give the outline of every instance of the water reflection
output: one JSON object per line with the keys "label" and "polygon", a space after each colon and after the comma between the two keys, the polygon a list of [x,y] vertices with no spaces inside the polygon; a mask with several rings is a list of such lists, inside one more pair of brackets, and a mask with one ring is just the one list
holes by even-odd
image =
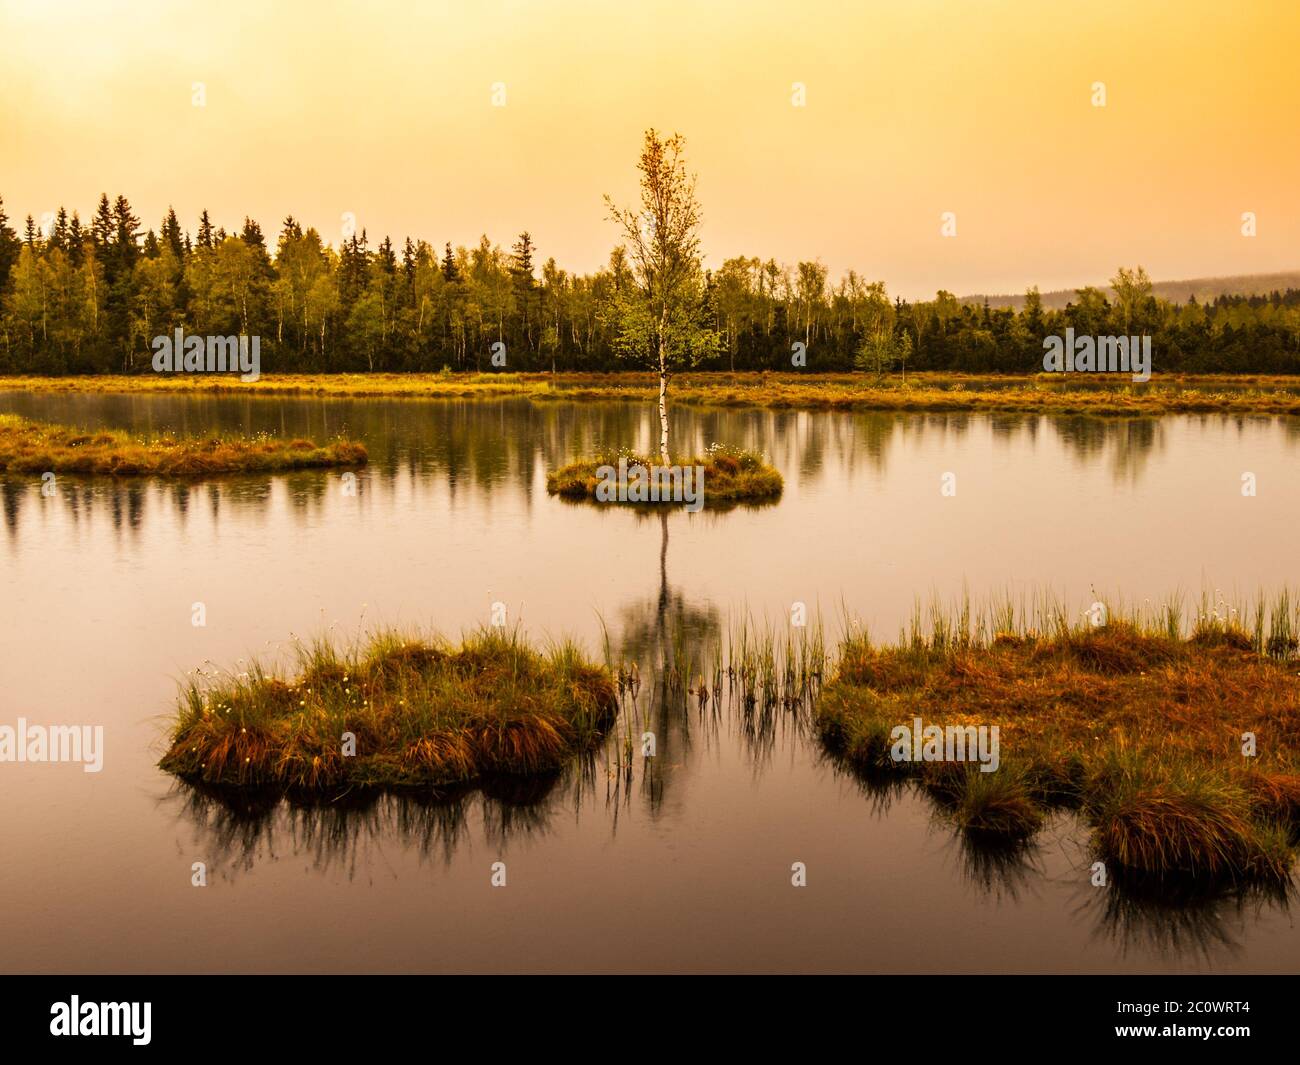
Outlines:
{"label": "water reflection", "polygon": [[[763,906],[784,938],[821,937],[832,963],[852,968],[880,944],[871,928],[924,888],[941,908],[1014,940],[1043,967],[1236,958],[1245,966],[1283,968],[1297,938],[1284,900],[1227,894],[1163,906],[1127,888],[1090,889],[1086,834],[1068,818],[1011,852],[959,834],[906,783],[858,780],[824,757],[809,730],[807,644],[792,648],[803,677],[789,675],[785,640],[793,601],[835,621],[843,607],[886,638],[907,621],[917,596],[978,597],[1016,582],[1055,589],[1074,602],[1095,584],[1139,603],[1209,574],[1225,587],[1283,583],[1300,502],[1292,470],[1300,420],[1190,416],[1153,420],[966,414],[901,415],[678,409],[674,426],[684,450],[719,441],[765,451],[787,479],[785,496],[771,507],[694,514],[566,504],[545,495],[544,471],[596,446],[652,447],[656,427],[646,404],[138,397],[0,397],[0,408],[71,422],[190,432],[235,429],[323,437],[342,430],[365,438],[373,460],[348,496],[335,472],[227,478],[192,484],[59,478],[50,497],[35,478],[0,478],[0,594],[15,607],[0,618],[11,661],[48,666],[50,654],[74,645],[85,669],[13,669],[5,678],[14,713],[40,706],[73,720],[93,705],[117,744],[105,791],[73,808],[68,778],[46,773],[5,798],[43,812],[42,837],[6,836],[13,870],[48,869],[45,836],[75,837],[87,809],[106,838],[132,837],[104,855],[91,900],[60,898],[57,919],[110,922],[115,883],[129,880],[150,899],[174,882],[173,826],[188,832],[215,875],[233,878],[276,865],[257,885],[280,905],[319,899],[319,919],[293,945],[327,958],[331,943],[313,938],[340,913],[365,922],[375,896],[345,885],[401,879],[385,898],[390,910],[458,944],[471,965],[498,919],[479,904],[481,850],[534,849],[558,870],[580,867],[611,901],[641,889],[642,905],[689,908],[722,889],[743,904],[714,910],[680,937],[685,952],[715,931],[726,957],[753,958],[751,912]],[[373,624],[428,624],[450,635],[482,623],[499,597],[532,636],[571,636],[624,675],[623,710],[601,746],[563,773],[539,782],[496,781],[440,795],[232,796],[170,784],[146,749],[171,705],[175,677],[209,660],[222,665],[330,622],[351,633]],[[523,935],[556,952],[579,939],[588,914],[557,921],[572,885],[561,874],[511,898]],[[818,922],[790,908],[782,873],[793,857],[817,852]],[[956,957],[947,941],[895,946],[879,967],[944,969],[984,954]],[[251,943],[279,925],[213,893],[210,905]],[[603,929],[651,951],[670,934],[611,912]],[[252,946],[217,930],[208,944],[244,970],[262,963]],[[450,917],[427,914],[429,882],[465,904]],[[1242,503],[1240,470],[1260,473],[1260,498]],[[960,495],[945,500],[936,489],[941,471],[958,470]],[[172,902],[175,927],[192,928],[188,894]],[[406,957],[402,930],[373,963]],[[191,603],[206,600],[210,627],[191,629]],[[159,968],[186,966],[161,945],[149,959]],[[25,959],[47,948],[35,932],[17,944]],[[44,900],[17,880],[10,894],[32,906]],[[682,888],[686,854],[700,878]],[[56,963],[78,968],[72,944]],[[302,890],[300,863],[319,881]],[[905,870],[872,880],[873,867]]]}
{"label": "water reflection", "polygon": [[[419,854],[421,860],[438,859],[448,865],[477,827],[486,843],[499,848],[519,836],[545,836],[556,804],[559,775],[528,778],[498,778],[467,787],[422,792],[410,789],[399,792],[358,789],[338,796],[285,795],[277,790],[222,789],[177,780],[163,802],[189,823],[211,870],[225,878],[251,869],[261,861],[275,861],[286,854],[308,858],[314,873],[344,872],[349,878],[375,873],[375,855],[394,842]],[[590,758],[573,772],[580,778],[591,773]]]}
{"label": "water reflection", "polygon": [[1077,913],[1093,922],[1094,936],[1108,940],[1122,956],[1156,957],[1170,959],[1195,959],[1207,963],[1243,956],[1248,930],[1266,914],[1288,915],[1296,891],[1293,883],[1271,886],[1194,886],[1116,877],[1108,888],[1079,887]]}
{"label": "water reflection", "polygon": [[[142,432],[265,432],[325,439],[342,432],[364,439],[371,455],[370,476],[383,486],[436,479],[447,486],[454,500],[463,490],[519,492],[529,500],[545,490],[537,473],[608,446],[652,450],[655,432],[645,404],[630,402],[568,403],[519,400],[396,400],[27,394],[0,392],[0,410],[90,427],[111,426]],[[765,452],[782,471],[812,487],[831,471],[851,478],[862,467],[883,475],[896,454],[959,449],[975,436],[989,433],[999,450],[1033,449],[1047,439],[1081,464],[1104,462],[1117,485],[1134,483],[1169,443],[1171,424],[1243,438],[1252,434],[1274,435],[1289,449],[1300,443],[1300,419],[1207,414],[1162,418],[1101,418],[1085,416],[955,412],[901,414],[886,412],[835,414],[799,411],[680,407],[674,410],[674,448],[697,453],[716,441]],[[291,477],[294,499],[326,491],[329,474],[311,473]],[[108,500],[137,518],[142,489],[123,488]],[[3,496],[7,523],[14,528],[20,488],[6,482]]]}

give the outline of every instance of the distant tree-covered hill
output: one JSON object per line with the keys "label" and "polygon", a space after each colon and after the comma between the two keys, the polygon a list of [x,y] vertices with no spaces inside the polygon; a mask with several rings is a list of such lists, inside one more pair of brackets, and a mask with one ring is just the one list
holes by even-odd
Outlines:
{"label": "distant tree-covered hill", "polygon": [[[1274,292],[1282,293],[1290,289],[1300,289],[1300,270],[1280,272],[1153,282],[1152,295],[1173,303],[1186,303],[1193,296],[1201,303],[1213,302],[1218,296],[1267,296]],[[980,307],[987,299],[990,307],[1023,310],[1026,296],[1022,294],[976,294],[962,297],[962,303]],[[1077,288],[1041,292],[1040,297],[1044,309],[1062,310],[1069,304],[1078,301]],[[1112,299],[1115,292],[1108,286],[1098,286]]]}

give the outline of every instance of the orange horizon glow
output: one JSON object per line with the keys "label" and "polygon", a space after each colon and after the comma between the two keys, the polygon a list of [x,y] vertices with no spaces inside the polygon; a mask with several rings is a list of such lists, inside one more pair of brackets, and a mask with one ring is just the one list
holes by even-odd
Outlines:
{"label": "orange horizon glow", "polygon": [[[682,132],[704,210],[703,246],[710,267],[736,255],[825,262],[834,281],[848,267],[908,298],[1101,284],[1122,264],[1142,264],[1156,280],[1300,269],[1300,144],[1293,110],[1300,95],[1300,5],[1280,2],[1090,2],[1073,8],[1014,0],[997,3],[598,3],[581,1],[397,3],[109,3],[0,0],[0,192],[13,226],[63,205],[88,219],[101,192],[126,194],[147,227],[155,228],[170,204],[192,234],[202,208],[229,230],[250,214],[273,241],[288,213],[337,246],[345,211],[377,242],[385,235],[473,246],[483,234],[504,247],[527,228],[544,258],[584,273],[603,265],[617,237],[601,198],[634,199],[637,155],[645,127]],[[1242,237],[1241,214],[1255,212],[1259,235]],[[941,237],[941,215],[956,213],[957,237]],[[1105,82],[1107,106],[1092,106],[1092,84]],[[806,107],[791,106],[793,83],[805,85]],[[192,106],[194,82],[204,83],[207,106]],[[493,106],[494,84],[504,83],[505,106]]]}

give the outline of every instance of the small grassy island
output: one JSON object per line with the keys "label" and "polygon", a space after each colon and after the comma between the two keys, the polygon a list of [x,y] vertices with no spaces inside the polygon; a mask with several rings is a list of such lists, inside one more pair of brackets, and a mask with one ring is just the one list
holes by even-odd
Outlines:
{"label": "small grassy island", "polygon": [[[914,779],[957,827],[987,841],[1015,844],[1031,837],[1053,809],[1075,809],[1092,829],[1092,847],[1113,876],[1127,876],[1136,882],[1173,877],[1190,882],[1286,883],[1300,824],[1300,686],[1290,605],[1284,602],[1267,637],[1261,611],[1254,632],[1203,615],[1189,638],[1182,638],[1176,621],[1164,625],[1115,620],[1097,627],[1059,625],[1044,635],[1006,623],[989,627],[992,639],[961,636],[964,627],[942,624],[886,647],[858,634],[845,641],[837,671],[813,713],[823,743],[870,783]],[[910,760],[908,737],[919,721],[946,731],[998,726],[1001,764],[983,773],[977,761]]]}
{"label": "small grassy island", "polygon": [[[547,474],[547,492],[569,499],[651,506],[659,505],[682,506],[692,510],[703,507],[768,502],[779,499],[784,487],[782,475],[755,452],[713,447],[700,457],[674,459],[667,468],[655,458],[627,453],[609,453],[571,463]],[[662,479],[655,482],[662,470]]]}
{"label": "small grassy island", "polygon": [[124,476],[151,475],[187,478],[232,473],[285,471],[315,468],[365,465],[367,449],[359,442],[339,438],[322,446],[310,440],[257,437],[247,439],[228,437],[180,438],[170,436],[144,437],[117,430],[86,430],[34,421],[14,415],[0,414],[0,472],[31,474],[55,473]]}
{"label": "small grassy island", "polygon": [[564,643],[543,654],[531,648],[518,635],[487,629],[468,637],[459,645],[389,632],[377,634],[367,646],[343,652],[326,641],[299,647],[300,671],[295,681],[282,680],[255,666],[245,673],[187,685],[161,768],[185,779],[214,785],[273,786],[311,791],[352,786],[435,786],[462,783],[497,774],[537,774],[558,770],[572,757],[596,744],[617,711],[617,696],[609,671],[586,660],[574,646]]}

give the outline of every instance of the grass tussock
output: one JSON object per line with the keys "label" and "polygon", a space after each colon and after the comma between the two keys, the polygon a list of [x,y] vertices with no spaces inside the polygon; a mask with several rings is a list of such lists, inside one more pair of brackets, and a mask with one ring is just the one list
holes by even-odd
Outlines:
{"label": "grass tussock", "polygon": [[[703,471],[702,501],[704,506],[774,501],[783,493],[784,483],[780,473],[755,452],[714,445],[702,456],[673,459],[673,465],[683,468],[700,467]],[[606,452],[592,458],[571,463],[547,474],[548,493],[570,499],[596,500],[601,467],[619,468],[619,460],[625,460],[628,469],[639,466],[654,470],[662,467],[659,459],[627,452]],[[684,500],[665,501],[669,505],[680,505]],[[653,502],[645,504],[629,503],[624,505],[660,505]]]}
{"label": "grass tussock", "polygon": [[[1291,597],[1282,595],[1270,605],[1242,611],[1206,601],[1193,615],[1187,632],[1178,605],[1126,616],[1109,610],[1109,621],[1071,620],[1052,603],[1028,617],[1003,604],[975,618],[967,605],[956,613],[934,609],[926,625],[918,614],[894,643],[879,644],[854,626],[841,647],[838,666],[815,709],[815,724],[825,745],[861,772],[909,775],[963,829],[1013,840],[1033,833],[1053,808],[1072,807],[1090,824],[1096,855],[1122,872],[1160,877],[1275,882],[1287,879],[1300,822],[1300,668],[1294,647],[1297,616]],[[1000,766],[982,773],[973,762],[894,760],[891,731],[918,718],[927,725],[999,728]]]}
{"label": "grass tussock", "polygon": [[[1135,416],[1181,413],[1300,414],[1300,377],[1262,375],[1153,375],[1150,384],[1136,385],[1122,375],[974,375],[955,373],[917,373],[901,378],[842,373],[707,372],[675,376],[670,397],[673,403],[719,406],[864,411],[984,411]],[[251,394],[302,394],[355,397],[494,398],[518,396],[536,400],[625,399],[650,400],[656,395],[657,379],[642,373],[580,374],[510,373],[364,374],[263,375],[257,382],[238,382],[216,375],[113,375],[70,377],[0,377],[0,388],[31,392],[245,392]]]}
{"label": "grass tussock", "polygon": [[616,694],[608,670],[591,664],[569,643],[542,653],[529,646],[518,634],[485,629],[454,646],[442,640],[387,632],[376,635],[368,645],[344,651],[325,640],[298,646],[299,670],[295,679],[284,680],[255,665],[248,672],[192,682],[184,689],[162,768],[181,777],[210,784],[314,790],[347,786],[433,786],[457,784],[498,774],[537,774],[559,770],[575,753],[593,746],[616,713]]}
{"label": "grass tussock", "polygon": [[246,439],[225,437],[181,438],[166,436],[147,438],[116,430],[84,430],[34,421],[14,415],[0,414],[0,473],[41,474],[48,472],[70,474],[125,476],[150,475],[190,478],[241,472],[269,472],[315,468],[364,465],[368,460],[365,445],[341,438],[322,446],[310,440],[257,437]]}

